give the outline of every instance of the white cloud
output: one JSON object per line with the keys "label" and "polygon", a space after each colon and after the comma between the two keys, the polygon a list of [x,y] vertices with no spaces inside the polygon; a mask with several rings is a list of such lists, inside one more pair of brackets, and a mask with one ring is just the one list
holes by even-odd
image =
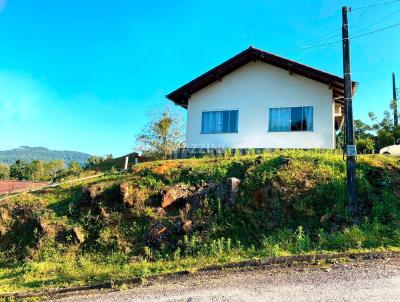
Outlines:
{"label": "white cloud", "polygon": [[28,121],[38,116],[40,112],[52,98],[53,93],[42,83],[34,79],[29,75],[5,71],[0,71],[0,125],[12,122]]}

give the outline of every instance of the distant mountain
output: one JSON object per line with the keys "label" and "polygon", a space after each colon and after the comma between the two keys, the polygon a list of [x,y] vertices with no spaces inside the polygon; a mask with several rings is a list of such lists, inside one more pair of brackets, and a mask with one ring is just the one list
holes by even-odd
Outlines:
{"label": "distant mountain", "polygon": [[16,160],[20,160],[29,162],[33,160],[41,160],[45,161],[60,160],[64,160],[65,163],[68,164],[73,161],[76,161],[82,165],[84,165],[89,157],[92,155],[75,151],[60,151],[52,150],[42,147],[37,147],[21,146],[21,147],[9,150],[0,151],[0,162],[10,164],[14,163]]}

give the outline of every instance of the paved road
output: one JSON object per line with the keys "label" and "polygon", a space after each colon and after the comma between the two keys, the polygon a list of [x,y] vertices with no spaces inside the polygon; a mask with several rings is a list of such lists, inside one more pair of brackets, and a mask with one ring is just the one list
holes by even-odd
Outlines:
{"label": "paved road", "polygon": [[62,301],[86,302],[91,301],[136,301],[144,302],[148,301],[165,302],[229,302],[250,301],[254,302],[265,301],[394,301],[400,301],[400,259],[395,259],[384,260],[364,261],[342,264],[334,264],[323,267],[313,267],[271,268],[254,270],[223,272],[193,275],[170,280],[163,280],[124,291],[70,297],[62,299]]}

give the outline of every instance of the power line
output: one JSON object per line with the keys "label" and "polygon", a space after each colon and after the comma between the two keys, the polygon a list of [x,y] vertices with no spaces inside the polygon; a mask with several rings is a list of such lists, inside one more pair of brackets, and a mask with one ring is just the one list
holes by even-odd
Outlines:
{"label": "power line", "polygon": [[382,6],[392,4],[398,2],[400,2],[400,0],[393,0],[391,1],[383,2],[367,6],[362,7],[352,8],[351,11],[361,10],[375,7],[380,6]]}
{"label": "power line", "polygon": [[400,12],[400,8],[399,10],[397,10],[390,14],[380,19],[373,23],[366,26],[358,31],[352,34],[357,34],[363,31],[367,28],[369,28],[381,22],[386,20],[391,17],[399,13]]}
{"label": "power line", "polygon": [[[312,39],[304,41],[304,43],[308,43],[315,42],[316,45],[313,45],[308,47],[304,47],[305,50],[306,49],[320,47],[333,44],[338,43],[338,41],[321,44],[320,43],[327,40],[340,36],[341,32],[341,29],[337,29]],[[359,33],[366,29],[371,27],[391,17],[400,12],[400,9],[394,12],[383,18],[378,20],[372,24],[368,25],[354,33],[355,34]],[[392,3],[396,2],[400,2],[400,0],[394,0],[396,1],[391,1],[363,7],[357,8],[353,10],[357,10],[363,8],[378,6]],[[304,49],[301,46],[300,49],[295,48],[294,50],[300,50]],[[354,26],[353,24],[352,28],[356,27],[360,27],[358,26]],[[292,50],[287,50],[289,51],[282,51],[284,52],[288,52]]]}
{"label": "power line", "polygon": [[[331,45],[343,42],[341,38],[340,40],[338,40],[322,44],[317,44],[303,47],[276,52],[276,54],[288,53],[289,52],[300,51],[305,50],[322,47]],[[400,26],[400,22],[395,24],[381,28],[365,33],[358,35],[350,37],[350,39],[356,39],[365,36],[369,35],[386,30],[392,28],[399,26]]]}
{"label": "power line", "polygon": [[393,28],[399,26],[400,26],[400,22],[386,27],[385,27],[372,31],[366,33],[351,37],[351,39],[353,39],[361,37],[372,34],[378,32],[383,31],[387,29]]}
{"label": "power line", "polygon": [[277,52],[276,54],[286,53],[289,52],[305,50],[326,46],[342,42],[342,40],[337,40],[339,41],[335,41],[327,43],[314,45],[307,46],[299,48],[293,49]]}

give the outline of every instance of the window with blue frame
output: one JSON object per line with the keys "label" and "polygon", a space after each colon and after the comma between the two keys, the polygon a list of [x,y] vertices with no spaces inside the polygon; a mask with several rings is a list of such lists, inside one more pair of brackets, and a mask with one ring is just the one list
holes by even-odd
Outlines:
{"label": "window with blue frame", "polygon": [[225,110],[223,111],[216,111],[202,112],[202,118],[201,133],[205,134],[224,133],[238,133],[238,110]]}
{"label": "window with blue frame", "polygon": [[296,107],[274,108],[269,108],[269,132],[279,132],[302,131],[313,131],[313,106],[307,106],[303,107]]}

